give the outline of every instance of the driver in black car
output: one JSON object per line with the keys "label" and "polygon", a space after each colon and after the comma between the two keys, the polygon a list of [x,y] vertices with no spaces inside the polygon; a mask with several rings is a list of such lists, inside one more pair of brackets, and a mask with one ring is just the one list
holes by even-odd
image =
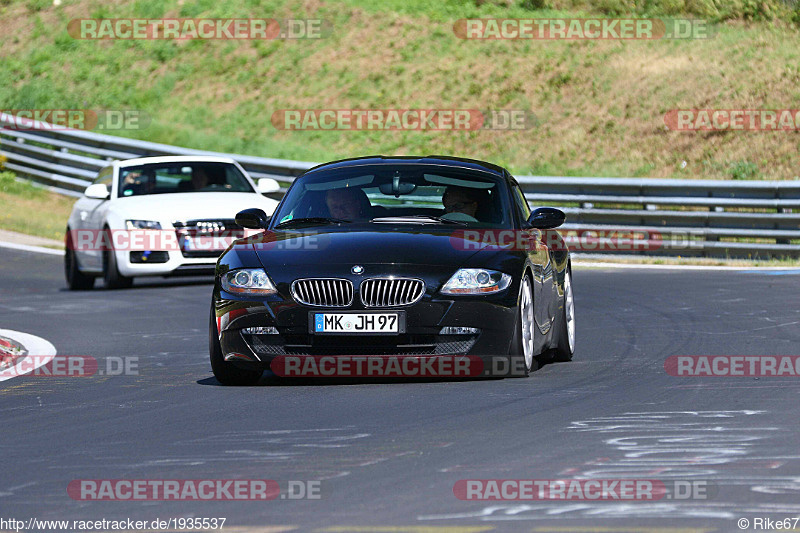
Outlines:
{"label": "driver in black car", "polygon": [[482,191],[475,189],[453,186],[449,186],[441,199],[445,209],[445,217],[457,220],[476,222],[477,220],[476,214],[481,203],[484,199]]}
{"label": "driver in black car", "polygon": [[353,187],[330,189],[326,194],[325,201],[331,217],[344,220],[354,220],[367,217],[367,207],[370,202],[361,188]]}

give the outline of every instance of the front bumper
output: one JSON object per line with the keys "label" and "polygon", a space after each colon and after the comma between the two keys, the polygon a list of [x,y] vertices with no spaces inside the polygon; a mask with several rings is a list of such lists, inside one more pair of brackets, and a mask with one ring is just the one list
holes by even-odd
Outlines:
{"label": "front bumper", "polygon": [[[121,251],[115,251],[118,269],[121,275],[129,277],[149,276],[188,275],[213,275],[218,255],[210,257],[184,257],[180,251],[168,251],[154,252],[151,257],[155,256],[156,260],[141,261],[141,252]],[[163,255],[167,255],[167,261],[162,261]]]}
{"label": "front bumper", "polygon": [[[495,356],[508,354],[516,322],[516,301],[508,302],[506,295],[495,295],[489,302],[487,298],[438,299],[427,297],[414,305],[400,308],[406,312],[406,333],[391,335],[316,335],[309,332],[309,307],[293,302],[287,302],[278,297],[271,301],[253,302],[222,298],[216,299],[215,310],[222,354],[229,360],[239,365],[267,367],[275,357],[285,355],[340,356],[398,355],[427,357],[432,356]],[[441,335],[440,331],[447,326],[478,328],[480,332],[476,334]],[[244,329],[274,327],[277,333],[247,333]],[[313,308],[321,312],[327,309]],[[390,311],[389,307],[379,311]]]}

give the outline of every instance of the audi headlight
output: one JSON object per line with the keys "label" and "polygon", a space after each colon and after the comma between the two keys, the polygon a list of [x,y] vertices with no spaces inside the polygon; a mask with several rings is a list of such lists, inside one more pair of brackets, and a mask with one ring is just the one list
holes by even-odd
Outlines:
{"label": "audi headlight", "polygon": [[494,293],[499,292],[507,288],[511,282],[511,276],[497,271],[484,269],[473,269],[459,269],[448,281],[440,291],[445,294],[464,295],[470,295]]}
{"label": "audi headlight", "polygon": [[273,294],[278,291],[263,269],[240,269],[228,272],[223,275],[221,279],[222,289],[229,293],[251,295],[262,295]]}
{"label": "audi headlight", "polygon": [[126,220],[126,230],[157,230],[161,229],[160,223],[156,221],[144,220]]}

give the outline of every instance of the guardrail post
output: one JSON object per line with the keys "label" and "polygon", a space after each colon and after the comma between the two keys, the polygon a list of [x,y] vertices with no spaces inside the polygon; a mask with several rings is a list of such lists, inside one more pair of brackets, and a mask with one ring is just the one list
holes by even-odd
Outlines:
{"label": "guardrail post", "polygon": [[[790,244],[790,240],[783,238],[776,238],[776,244],[786,244],[786,245]],[[792,209],[790,208],[779,207],[777,210],[778,213],[792,213]],[[781,193],[780,189],[777,185],[775,188],[774,197],[779,200],[781,199]],[[778,225],[776,222],[775,228],[779,230]]]}

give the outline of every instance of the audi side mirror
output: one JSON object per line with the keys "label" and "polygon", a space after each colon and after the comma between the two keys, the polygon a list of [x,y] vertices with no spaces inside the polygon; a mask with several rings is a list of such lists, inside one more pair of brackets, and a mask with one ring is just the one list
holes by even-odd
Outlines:
{"label": "audi side mirror", "polygon": [[260,178],[257,183],[258,191],[262,194],[266,194],[278,192],[280,190],[280,186],[278,182],[274,179],[270,178]]}
{"label": "audi side mirror", "polygon": [[90,185],[85,189],[84,194],[87,198],[102,200],[108,199],[110,197],[110,193],[107,186],[104,184],[99,183]]}

